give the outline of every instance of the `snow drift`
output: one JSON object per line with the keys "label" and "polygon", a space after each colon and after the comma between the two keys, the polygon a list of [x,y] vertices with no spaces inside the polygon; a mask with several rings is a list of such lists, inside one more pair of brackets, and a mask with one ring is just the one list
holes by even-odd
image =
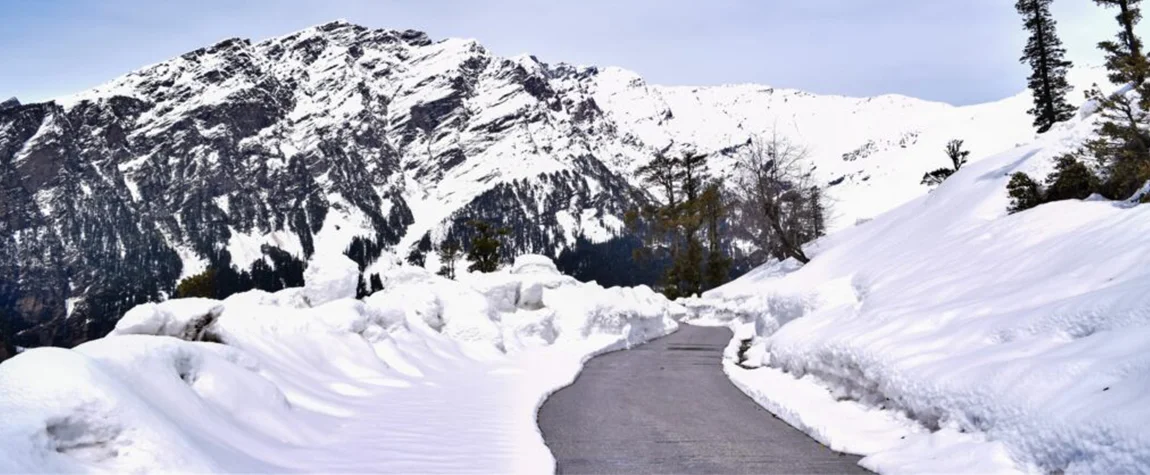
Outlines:
{"label": "snow drift", "polygon": [[0,365],[0,472],[144,471],[241,472],[297,471],[538,473],[553,470],[554,462],[535,426],[535,409],[549,393],[571,382],[585,359],[598,352],[633,345],[673,331],[684,310],[648,289],[607,289],[559,275],[546,257],[521,257],[509,271],[451,281],[414,268],[399,267],[384,274],[385,289],[361,301],[353,299],[358,269],[337,258],[313,261],[306,287],[273,293],[255,291],[222,300],[182,299],[138,306],[126,314],[111,335],[70,349],[34,348]]}
{"label": "snow drift", "polygon": [[861,464],[882,472],[980,472],[1028,470],[1106,473],[1150,472],[1150,240],[1150,207],[1102,200],[1055,202],[1008,217],[1006,187],[1010,174],[1019,171],[1044,177],[1056,156],[1077,148],[1094,130],[1089,104],[1075,120],[1059,126],[1035,143],[971,163],[932,192],[864,224],[825,238],[813,245],[814,260],[800,269],[790,263],[768,265],[689,304],[700,321],[736,322],[740,339],[752,339],[744,352],[733,341],[725,368],[737,384],[767,408],[836,449],[869,455]]}

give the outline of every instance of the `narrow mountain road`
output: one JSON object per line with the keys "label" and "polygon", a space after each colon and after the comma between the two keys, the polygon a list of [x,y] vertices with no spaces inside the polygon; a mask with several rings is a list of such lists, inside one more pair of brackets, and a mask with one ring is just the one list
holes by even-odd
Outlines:
{"label": "narrow mountain road", "polygon": [[574,384],[553,394],[539,410],[539,424],[545,440],[557,459],[559,473],[869,473],[855,464],[860,458],[834,452],[770,414],[735,387],[721,370],[722,352],[733,335],[728,329],[684,326],[676,333],[628,351],[610,353],[590,360]]}

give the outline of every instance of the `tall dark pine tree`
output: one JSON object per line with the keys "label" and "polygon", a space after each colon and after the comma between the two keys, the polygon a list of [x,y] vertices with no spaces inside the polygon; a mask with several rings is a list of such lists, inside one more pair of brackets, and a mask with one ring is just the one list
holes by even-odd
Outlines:
{"label": "tall dark pine tree", "polygon": [[460,246],[454,241],[449,239],[444,241],[440,246],[438,251],[438,255],[441,265],[440,269],[436,274],[451,279],[455,279],[456,273],[456,262],[461,252]]}
{"label": "tall dark pine tree", "polygon": [[1131,82],[1137,85],[1146,80],[1147,68],[1146,59],[1143,55],[1141,41],[1134,32],[1135,27],[1141,19],[1140,0],[1094,0],[1097,4],[1106,7],[1115,7],[1119,10],[1116,18],[1121,28],[1116,41],[1106,41],[1099,43],[1099,48],[1106,52],[1107,58],[1107,67],[1110,71],[1110,78],[1112,82],[1119,84]]}
{"label": "tall dark pine tree", "polygon": [[1106,53],[1110,80],[1119,83],[1132,83],[1134,93],[1121,92],[1108,95],[1098,86],[1087,92],[1087,97],[1098,104],[1098,125],[1096,138],[1087,144],[1087,149],[1092,152],[1102,172],[1102,184],[1100,192],[1111,199],[1131,199],[1150,178],[1150,132],[1146,129],[1150,121],[1150,85],[1145,80],[1150,77],[1150,71],[1139,39],[1134,33],[1134,28],[1141,17],[1138,0],[1095,0],[1100,5],[1119,8],[1117,18],[1120,28],[1116,41],[1101,42],[1098,47]]}
{"label": "tall dark pine tree", "polygon": [[679,162],[681,171],[679,174],[684,197],[688,201],[693,201],[697,199],[702,191],[703,183],[706,172],[706,164],[707,156],[693,153],[686,153]]}
{"label": "tall dark pine tree", "polygon": [[706,225],[708,244],[705,274],[706,289],[714,288],[726,283],[729,277],[732,260],[723,253],[722,225],[728,212],[721,186],[718,182],[713,182],[707,186],[700,197],[700,212]]}
{"label": "tall dark pine tree", "polygon": [[677,203],[675,190],[678,184],[680,177],[680,161],[660,153],[652,161],[636,170],[636,173],[646,182],[652,185],[662,188],[666,196],[668,207],[675,207]]}
{"label": "tall dark pine tree", "polygon": [[1070,119],[1075,111],[1066,101],[1065,97],[1070,88],[1065,76],[1072,63],[1064,59],[1065,50],[1056,34],[1056,23],[1050,13],[1051,0],[1017,0],[1016,9],[1024,17],[1024,26],[1031,34],[1020,61],[1030,65],[1033,71],[1028,80],[1028,84],[1033,93],[1035,107],[1028,112],[1036,117],[1034,124],[1040,133],[1047,132],[1054,124]]}
{"label": "tall dark pine tree", "polygon": [[490,273],[498,269],[500,258],[501,237],[509,234],[509,230],[504,228],[496,228],[489,223],[477,220],[473,220],[470,224],[475,229],[475,235],[471,242],[471,246],[466,257],[472,263],[467,270],[474,272]]}
{"label": "tall dark pine tree", "polygon": [[676,210],[677,227],[682,230],[683,247],[681,252],[674,257],[672,273],[677,277],[678,292],[682,295],[694,295],[703,290],[704,278],[702,269],[705,251],[700,236],[702,223],[700,196],[703,192],[704,182],[706,178],[706,164],[707,156],[688,152],[679,160],[680,170],[679,176],[683,198],[682,209]]}

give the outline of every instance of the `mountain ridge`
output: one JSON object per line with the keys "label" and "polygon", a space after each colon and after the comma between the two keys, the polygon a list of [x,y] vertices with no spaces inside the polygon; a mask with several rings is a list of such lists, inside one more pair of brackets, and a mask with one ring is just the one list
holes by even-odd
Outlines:
{"label": "mountain ridge", "polygon": [[659,151],[708,153],[717,178],[730,173],[734,154],[752,137],[777,131],[809,147],[817,175],[829,186],[838,211],[831,230],[848,226],[927,192],[917,179],[945,159],[940,152],[944,141],[963,135],[979,156],[1034,138],[1029,128],[992,124],[1023,123],[1027,104],[1017,97],[989,105],[959,107],[901,96],[848,98],[754,85],[696,87],[648,85],[638,74],[619,68],[544,63],[533,56],[496,57],[475,40],[433,40],[418,30],[375,30],[345,22],[333,22],[258,42],[234,37],[143,68],[57,102],[28,104],[0,111],[0,189],[11,204],[0,210],[0,268],[0,307],[9,333],[19,345],[70,344],[105,333],[129,305],[170,295],[177,280],[214,265],[248,267],[280,250],[299,259],[344,250],[357,238],[371,241],[370,272],[415,249],[427,252],[447,238],[467,242],[469,219],[485,219],[510,228],[508,252],[556,255],[583,240],[600,243],[625,235],[622,212],[652,197],[633,172]]}

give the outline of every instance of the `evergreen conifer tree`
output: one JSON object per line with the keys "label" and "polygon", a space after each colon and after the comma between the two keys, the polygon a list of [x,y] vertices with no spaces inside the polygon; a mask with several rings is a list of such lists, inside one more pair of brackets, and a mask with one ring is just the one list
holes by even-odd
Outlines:
{"label": "evergreen conifer tree", "polygon": [[371,293],[379,292],[384,289],[380,276],[376,273],[373,273],[370,278],[370,289]]}
{"label": "evergreen conifer tree", "polygon": [[1133,92],[1122,91],[1107,95],[1097,85],[1087,92],[1087,97],[1097,103],[1099,119],[1096,138],[1088,143],[1086,148],[1096,159],[1103,177],[1100,192],[1111,199],[1126,199],[1139,190],[1150,178],[1150,133],[1146,130],[1150,123],[1150,85],[1145,81],[1150,73],[1140,40],[1134,33],[1134,29],[1141,17],[1140,0],[1095,0],[1099,5],[1118,8],[1117,20],[1120,28],[1116,41],[1104,41],[1098,45],[1106,54],[1110,80],[1120,83],[1130,83]]}
{"label": "evergreen conifer tree", "polygon": [[1046,179],[1046,188],[1044,198],[1047,202],[1071,199],[1085,199],[1098,189],[1098,179],[1088,167],[1072,155],[1067,154],[1058,158],[1054,170]]}
{"label": "evergreen conifer tree", "polygon": [[1022,172],[1017,172],[1010,176],[1012,177],[1007,186],[1008,194],[1011,198],[1011,202],[1008,208],[1008,213],[1012,214],[1033,208],[1043,203],[1044,200],[1043,191],[1038,183],[1028,175]]}
{"label": "evergreen conifer tree", "polygon": [[1028,86],[1033,91],[1034,108],[1029,111],[1035,118],[1034,124],[1040,134],[1048,131],[1054,124],[1067,120],[1073,116],[1074,110],[1066,101],[1066,94],[1071,87],[1066,79],[1066,73],[1073,64],[1065,59],[1065,50],[1056,33],[1056,23],[1050,12],[1051,0],[1017,0],[1016,9],[1024,19],[1024,26],[1031,34],[1020,61],[1030,65],[1032,73],[1028,80]]}
{"label": "evergreen conifer tree", "polygon": [[406,258],[407,263],[414,266],[419,267],[424,267],[426,260],[426,254],[421,250],[417,248],[411,250],[411,251]]}
{"label": "evergreen conifer tree", "polygon": [[468,271],[489,273],[498,269],[500,258],[501,237],[508,234],[509,230],[502,228],[496,228],[489,223],[483,221],[475,220],[470,223],[475,232],[467,257],[471,264]]}
{"label": "evergreen conifer tree", "polygon": [[667,157],[664,153],[658,153],[652,161],[638,168],[636,172],[643,180],[649,184],[662,188],[666,197],[668,206],[673,207],[677,204],[676,195],[675,191],[679,184],[679,180],[681,175],[679,160]]}
{"label": "evergreen conifer tree", "polygon": [[438,255],[441,265],[438,275],[451,279],[455,279],[456,274],[455,267],[461,251],[459,246],[455,241],[448,240],[441,244]]}
{"label": "evergreen conifer tree", "polygon": [[1147,62],[1142,50],[1142,43],[1135,33],[1135,27],[1141,19],[1140,0],[1094,0],[1100,6],[1118,8],[1116,19],[1120,26],[1120,31],[1117,37],[1117,41],[1104,41],[1099,44],[1099,48],[1106,52],[1107,67],[1110,72],[1110,80],[1117,84],[1133,83],[1137,85],[1145,81],[1147,74]]}
{"label": "evergreen conifer tree", "polygon": [[701,213],[706,223],[708,243],[706,266],[704,278],[708,289],[717,287],[727,282],[732,262],[730,258],[723,253],[722,224],[727,214],[727,207],[723,197],[721,186],[717,183],[712,183],[706,188],[701,196]]}

